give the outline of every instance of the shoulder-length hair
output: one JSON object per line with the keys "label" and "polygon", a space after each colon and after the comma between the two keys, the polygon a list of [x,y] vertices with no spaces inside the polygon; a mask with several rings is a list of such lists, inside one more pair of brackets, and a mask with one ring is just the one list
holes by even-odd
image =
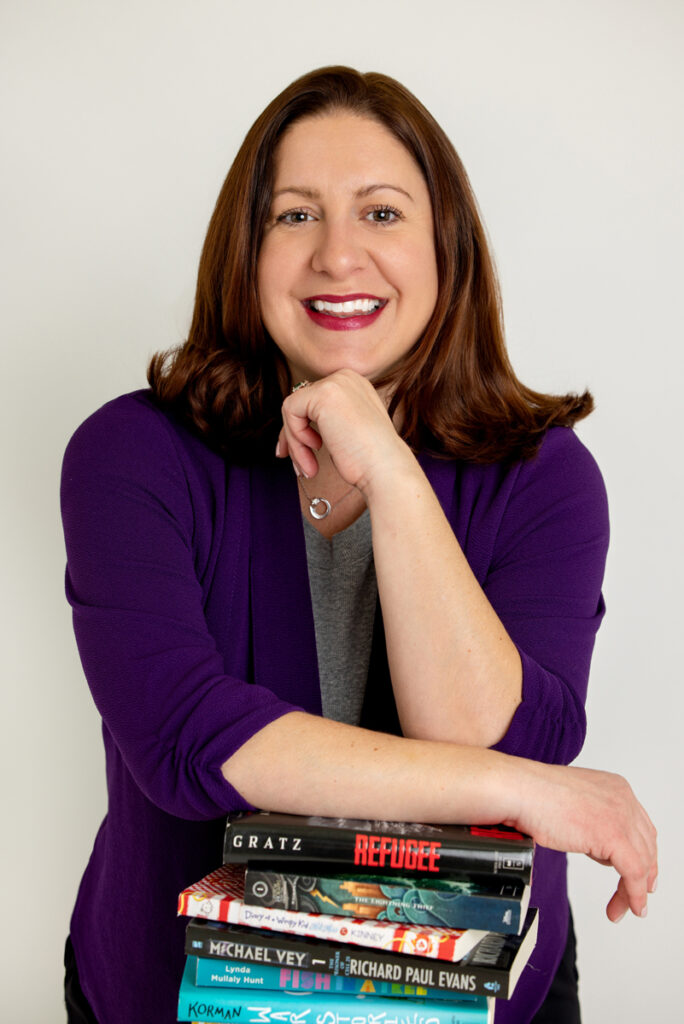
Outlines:
{"label": "shoulder-length hair", "polygon": [[406,147],[422,170],[431,196],[438,277],[438,300],[422,336],[391,374],[376,384],[392,383],[394,390],[391,412],[399,408],[402,436],[415,451],[426,448],[438,454],[478,462],[508,461],[533,456],[548,426],[570,426],[593,409],[591,394],[554,396],[535,392],[517,380],[506,352],[499,287],[476,202],[463,165],[445,133],[419,101],[396,80],[378,73],[363,74],[343,66],[316,70],[296,80],[271,102],[248,132],[223,185],[212,216],[200,260],[193,317],[187,341],[180,347],[152,357],[147,376],[156,401],[176,412],[214,448],[242,462],[271,452],[280,423],[280,406],[291,385],[285,360],[262,324],[257,287],[257,259],[271,203],[276,146],[290,125],[302,118],[342,111],[376,119]]}

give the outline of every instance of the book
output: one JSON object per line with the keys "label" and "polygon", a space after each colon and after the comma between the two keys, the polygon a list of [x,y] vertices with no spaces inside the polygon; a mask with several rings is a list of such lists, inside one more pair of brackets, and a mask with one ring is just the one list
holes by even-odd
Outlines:
{"label": "book", "polygon": [[225,864],[181,892],[178,899],[178,914],[314,937],[452,962],[459,961],[489,933],[481,930],[411,925],[381,921],[246,905],[243,898],[245,869],[239,865]]}
{"label": "book", "polygon": [[332,914],[423,925],[469,928],[515,934],[520,932],[529,905],[530,887],[515,879],[492,878],[487,885],[475,878],[411,878],[349,873],[322,875],[271,869],[248,863],[245,875],[244,900],[247,905],[275,907],[279,909]]}
{"label": "book", "polygon": [[398,985],[410,985],[445,990],[454,994],[487,995],[505,999],[510,998],[535,946],[538,928],[538,910],[533,908],[528,911],[521,935],[498,935],[490,932],[459,964],[449,964],[373,949],[238,926],[197,918],[190,920],[186,928],[185,950],[188,954],[222,960],[326,973],[338,977],[377,981],[388,981]]}
{"label": "book", "polygon": [[[319,864],[319,870],[331,863],[387,874],[419,874],[433,877],[452,875],[504,875],[518,878],[528,885],[531,880],[534,846],[532,838],[506,826],[435,825],[291,815],[266,812],[250,812],[227,819],[224,837],[223,859],[225,863],[274,860],[284,862],[307,861]],[[342,866],[331,870],[342,871]]]}
{"label": "book", "polygon": [[[199,986],[238,988],[244,991],[282,989],[301,992],[314,991],[335,994],[366,994],[379,995],[390,998],[421,998],[451,1000],[455,997],[452,991],[415,985],[400,984],[380,979],[342,977],[327,973],[272,966],[256,963],[225,960],[196,956],[197,968],[194,983]],[[457,998],[467,998],[461,992]]]}
{"label": "book", "polygon": [[494,1017],[494,1000],[479,997],[436,1002],[415,999],[405,1000],[390,999],[373,995],[336,995],[307,991],[275,990],[246,992],[232,989],[198,986],[193,981],[196,970],[195,958],[188,956],[179,992],[177,1020],[209,1022],[235,1020],[249,1024],[268,1024],[272,1021],[288,1021],[300,1024],[347,1024],[351,1020],[356,1024],[492,1024]]}

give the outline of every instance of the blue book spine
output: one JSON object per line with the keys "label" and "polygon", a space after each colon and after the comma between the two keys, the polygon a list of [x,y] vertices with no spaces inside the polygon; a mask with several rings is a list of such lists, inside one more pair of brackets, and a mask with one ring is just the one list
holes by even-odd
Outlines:
{"label": "blue book spine", "polygon": [[218,1021],[237,1021],[241,1024],[274,1024],[286,1019],[297,1024],[346,1024],[353,1019],[354,1024],[492,1024],[493,1008],[486,997],[474,996],[449,1000],[390,999],[375,995],[327,993],[318,991],[268,990],[248,990],[238,987],[196,985],[197,957],[187,957],[178,1000],[178,1020],[213,1024]]}
{"label": "blue book spine", "polygon": [[361,994],[397,998],[438,999],[453,1002],[454,998],[463,1000],[467,1003],[478,998],[457,993],[455,997],[453,990],[430,988],[417,985],[401,984],[379,979],[345,977],[319,972],[202,957],[196,957],[195,985],[254,991],[263,990],[286,990],[298,992],[317,992],[330,994],[355,995]]}

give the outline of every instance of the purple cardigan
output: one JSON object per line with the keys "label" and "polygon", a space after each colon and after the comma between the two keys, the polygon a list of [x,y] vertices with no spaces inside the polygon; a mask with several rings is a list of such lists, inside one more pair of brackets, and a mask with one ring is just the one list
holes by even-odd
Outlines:
{"label": "purple cardigan", "polygon": [[[241,467],[231,466],[152,402],[143,390],[108,403],[81,425],[68,445],[63,467],[62,504],[68,563],[66,585],[84,671],[103,721],[109,805],[81,884],[70,928],[82,986],[100,1024],[166,1024],[173,1021],[183,962],[184,919],[176,919],[177,892],[220,864],[225,813],[250,806],[222,777],[220,765],[255,732],[292,708],[321,713],[315,642],[302,523],[294,473],[287,461]],[[606,496],[596,463],[571,430],[550,430],[536,459],[510,467],[470,465],[421,456],[421,462],[475,574],[520,651],[523,664],[523,699],[499,750],[548,762],[568,763],[580,752],[585,732],[584,701],[595,634],[603,614],[601,587],[608,536]],[[542,1001],[563,951],[568,917],[565,856],[540,848],[537,853],[532,903],[540,907],[539,943],[510,1003],[497,1004],[497,1024],[528,1021]],[[380,627],[376,633],[362,724],[391,731],[397,726]]]}

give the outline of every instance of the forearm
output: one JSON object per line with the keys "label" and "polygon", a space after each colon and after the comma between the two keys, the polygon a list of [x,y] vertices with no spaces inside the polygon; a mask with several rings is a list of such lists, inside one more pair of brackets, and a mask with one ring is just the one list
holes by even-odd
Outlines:
{"label": "forearm", "polygon": [[522,697],[522,670],[518,652],[471,570],[434,493],[418,463],[407,449],[396,469],[389,467],[369,482],[366,493],[372,520],[374,557],[394,693],[402,729],[406,736],[490,747],[503,737]]}
{"label": "forearm", "polygon": [[413,821],[496,823],[517,814],[515,772],[510,768],[520,759],[473,747],[459,747],[454,744],[401,738],[340,723],[295,711],[276,720],[255,734],[223,765],[223,775],[247,801],[261,808],[292,813]]}
{"label": "forearm", "polygon": [[368,382],[351,371],[340,371],[288,397],[283,404],[283,427],[278,448],[279,455],[289,454],[300,472],[316,476],[319,465],[311,449],[324,441],[337,474],[362,493],[371,513],[374,556],[393,687],[403,733],[409,737],[489,746],[501,740],[521,699],[522,673],[518,652],[472,573],[434,493],[412,452],[398,435],[382,401]]}
{"label": "forearm", "polygon": [[249,802],[264,809],[312,815],[389,820],[491,824],[503,822],[517,827],[552,849],[585,853],[603,864],[613,864],[621,878],[607,908],[608,917],[617,921],[629,907],[636,915],[644,915],[648,892],[654,891],[657,872],[656,830],[624,779],[610,773],[542,764],[481,748],[385,735],[295,711],[275,720],[252,736],[223,766],[224,777]]}

